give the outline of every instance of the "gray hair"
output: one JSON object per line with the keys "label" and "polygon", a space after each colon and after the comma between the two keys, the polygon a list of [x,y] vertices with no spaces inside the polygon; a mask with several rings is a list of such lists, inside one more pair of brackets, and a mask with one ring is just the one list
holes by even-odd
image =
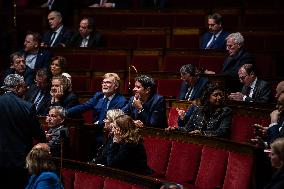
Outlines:
{"label": "gray hair", "polygon": [[228,40],[229,38],[233,38],[235,43],[236,43],[242,46],[244,45],[244,38],[240,32],[235,32],[237,33],[232,33],[225,39]]}
{"label": "gray hair", "polygon": [[5,89],[6,90],[13,89],[18,86],[21,85],[25,84],[24,77],[17,74],[10,74],[6,76],[4,80],[4,84],[1,88]]}
{"label": "gray hair", "polygon": [[50,106],[49,110],[50,110],[54,109],[58,111],[59,115],[61,118],[65,119],[67,114],[66,113],[66,109],[61,106]]}

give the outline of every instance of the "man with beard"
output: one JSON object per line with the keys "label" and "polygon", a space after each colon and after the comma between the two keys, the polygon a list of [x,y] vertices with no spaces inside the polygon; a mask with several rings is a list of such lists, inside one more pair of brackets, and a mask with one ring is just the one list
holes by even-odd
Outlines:
{"label": "man with beard", "polygon": [[25,59],[23,54],[19,52],[16,52],[10,55],[10,68],[9,68],[3,73],[4,77],[3,78],[10,74],[17,74],[23,76],[25,81],[26,85],[29,86],[34,83],[35,74],[34,74],[33,70],[29,68],[29,67],[25,65]]}
{"label": "man with beard", "polygon": [[78,105],[68,109],[67,112],[67,116],[70,117],[87,111],[92,109],[93,111],[93,123],[98,127],[98,131],[96,137],[96,139],[97,145],[101,145],[103,142],[103,134],[104,120],[106,116],[106,112],[111,109],[119,109],[123,108],[126,104],[127,101],[126,101],[125,97],[118,93],[120,77],[115,73],[106,73],[102,82],[102,92],[96,92],[94,96],[86,102],[84,104]]}

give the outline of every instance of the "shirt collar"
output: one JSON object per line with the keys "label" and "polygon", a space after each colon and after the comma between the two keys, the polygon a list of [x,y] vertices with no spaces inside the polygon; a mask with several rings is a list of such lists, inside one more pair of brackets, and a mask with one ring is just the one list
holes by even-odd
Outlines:
{"label": "shirt collar", "polygon": [[252,83],[250,86],[251,89],[254,89],[256,85],[257,79],[257,77]]}

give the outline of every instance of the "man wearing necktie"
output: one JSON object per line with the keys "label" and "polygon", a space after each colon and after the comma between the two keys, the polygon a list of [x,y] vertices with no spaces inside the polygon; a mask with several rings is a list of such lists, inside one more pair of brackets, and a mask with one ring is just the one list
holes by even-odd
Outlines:
{"label": "man wearing necktie", "polygon": [[50,28],[50,30],[45,33],[42,40],[41,46],[44,47],[64,47],[68,44],[70,39],[71,39],[72,33],[72,32],[65,27],[64,26],[62,20],[62,16],[60,12],[56,11],[53,11],[49,13],[47,18]]}
{"label": "man wearing necktie", "polygon": [[215,13],[213,14],[208,16],[208,32],[207,32],[201,37],[201,41],[200,48],[203,49],[221,49],[225,50],[226,46],[226,38],[229,34],[229,33],[223,30],[223,25],[222,27],[223,21],[223,19],[221,15],[217,13]]}
{"label": "man wearing necktie", "polygon": [[188,65],[183,65],[180,70],[180,75],[183,82],[180,89],[179,98],[181,100],[188,100],[190,101],[198,99],[202,96],[203,92],[207,85],[208,81],[208,79],[204,77],[200,77],[198,71],[195,66],[191,64],[186,64]]}
{"label": "man wearing necktie", "polygon": [[51,100],[50,88],[51,86],[51,77],[48,70],[46,69],[39,69],[36,74],[35,84],[31,85],[28,89],[25,95],[24,99],[34,104],[36,108],[36,114],[40,116],[46,116],[49,110],[49,108]]}
{"label": "man wearing necktie", "polygon": [[97,146],[100,146],[103,142],[103,136],[104,118],[105,120],[107,110],[114,109],[119,109],[123,108],[126,104],[127,102],[125,98],[118,92],[119,90],[119,83],[120,79],[118,75],[115,73],[106,73],[102,82],[102,92],[96,92],[94,96],[86,102],[82,104],[68,109],[67,111],[67,115],[68,117],[85,112],[88,110],[92,110],[93,112],[93,121],[94,125],[98,128],[98,132],[96,138],[96,142]]}
{"label": "man wearing necktie", "polygon": [[241,92],[239,92],[231,93],[229,97],[231,100],[242,101],[251,102],[266,103],[271,101],[272,97],[272,93],[269,84],[265,81],[258,79],[257,75],[256,74],[255,66],[252,64],[245,64],[239,69],[238,74],[240,82],[244,85]]}

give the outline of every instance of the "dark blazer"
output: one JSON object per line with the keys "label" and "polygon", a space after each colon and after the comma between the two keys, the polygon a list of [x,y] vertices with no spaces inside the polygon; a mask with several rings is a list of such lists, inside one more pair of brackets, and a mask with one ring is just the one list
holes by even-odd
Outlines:
{"label": "dark blazer", "polygon": [[[29,86],[33,84],[34,83],[35,75],[34,71],[30,68],[27,65],[25,71],[23,75],[26,85]],[[4,72],[3,77],[1,84],[2,84],[6,76],[10,74],[15,74],[15,70],[11,68],[9,68]]]}
{"label": "dark blazer", "polygon": [[[46,91],[44,96],[42,100],[40,102],[38,106],[38,109],[36,110],[36,114],[42,116],[46,116],[48,113],[51,101],[51,96],[49,92],[50,91]],[[40,90],[37,86],[38,85],[34,84],[30,86],[25,95],[24,99],[29,102],[34,103],[36,97]]]}
{"label": "dark blazer", "polygon": [[142,174],[146,175],[151,173],[151,169],[147,166],[147,158],[146,153],[143,142],[137,143],[139,144],[131,143],[123,143],[121,144],[117,143],[113,143],[113,138],[110,138],[105,145],[102,150],[102,153],[98,155],[95,159],[94,163],[101,164],[115,168],[131,172],[133,173]]}
{"label": "dark blazer", "polygon": [[281,171],[277,171],[273,176],[269,183],[263,188],[265,189],[283,189],[284,187],[284,170],[279,170]]}
{"label": "dark blazer", "polygon": [[[115,8],[127,8],[131,7],[131,0],[107,0],[107,3],[115,3]],[[100,4],[100,0],[95,0],[91,2],[93,3],[91,4]]]}
{"label": "dark blazer", "polygon": [[188,132],[196,130],[199,130],[203,132],[205,136],[212,136],[217,137],[228,138],[230,135],[230,129],[232,122],[232,111],[229,107],[225,107],[218,109],[214,112],[206,119],[204,114],[203,111],[203,107],[199,107],[194,110],[194,111],[190,117],[189,122],[187,123],[185,127],[179,127],[179,130]]}
{"label": "dark blazer", "polygon": [[241,49],[235,56],[230,56],[225,59],[221,73],[222,74],[231,76],[233,78],[238,80],[238,71],[241,66],[247,63],[253,63],[254,61],[254,59],[252,55],[244,50],[245,49]]}
{"label": "dark blazer", "polygon": [[115,95],[111,101],[110,100],[108,108],[109,109],[105,110],[102,109],[104,98],[104,94],[101,92],[97,92],[93,97],[83,104],[79,105],[78,105],[67,110],[67,114],[69,117],[78,114],[80,114],[88,110],[93,110],[93,123],[98,122],[98,124],[102,129],[104,125],[104,121],[107,110],[113,109],[120,109],[124,107],[127,102],[125,98],[121,94],[117,93]]}
{"label": "dark blazer", "polygon": [[13,168],[25,168],[25,159],[27,154],[30,150],[33,144],[33,138],[39,139],[39,142],[45,142],[45,135],[36,116],[35,111],[35,107],[30,103],[22,99],[17,96],[12,92],[7,92],[0,96],[0,121],[1,125],[0,130],[0,167]]}
{"label": "dark blazer", "polygon": [[[245,101],[250,102],[266,103],[271,101],[272,99],[272,93],[269,85],[266,81],[260,80],[258,79],[255,86],[253,93],[252,98],[251,98],[247,96],[245,100]],[[243,86],[241,93],[243,94],[247,94],[248,88],[247,86]]]}
{"label": "dark blazer", "polygon": [[[38,54],[36,60],[34,69],[36,70],[42,68],[49,68],[50,63],[52,56],[52,54],[48,51],[44,49],[39,49]],[[27,55],[27,53],[25,53],[25,58]]]}
{"label": "dark blazer", "polygon": [[[103,38],[102,34],[101,34],[98,32],[92,32],[90,35],[87,47],[90,48],[101,47],[105,47],[106,45],[106,43],[104,39]],[[80,47],[81,43],[83,39],[80,34],[81,33],[77,32],[72,36],[71,40],[70,38],[69,46],[72,47],[77,48],[75,47]]]}
{"label": "dark blazer", "polygon": [[[220,49],[225,50],[226,48],[226,39],[229,34],[230,33],[223,30],[222,31],[218,37],[214,40],[213,44],[210,45],[210,49]],[[206,46],[208,42],[209,42],[213,35],[213,33],[207,32],[202,36],[201,40],[200,49],[206,49]]]}
{"label": "dark blazer", "polygon": [[[271,143],[276,139],[280,137],[284,137],[284,116],[282,112],[280,116],[280,117],[276,125],[274,125],[268,128],[267,133],[267,139],[266,139],[268,143]],[[279,132],[280,127],[282,127],[280,131]]]}
{"label": "dark blazer", "polygon": [[[200,77],[195,84],[193,90],[192,94],[190,98],[190,100],[194,100],[199,98],[201,97],[206,86],[208,82],[208,79],[203,77]],[[184,82],[182,83],[179,95],[179,99],[182,100],[188,100],[184,98],[186,97],[185,96],[188,91],[189,85],[186,81],[182,81]]]}
{"label": "dark blazer", "polygon": [[134,96],[131,97],[127,105],[122,109],[126,114],[130,115],[133,119],[142,121],[145,127],[146,126],[160,128],[166,128],[167,126],[166,105],[164,97],[161,96],[157,94],[153,94],[153,95],[149,97],[148,101],[143,104],[142,103],[143,109],[143,111],[139,112],[136,108],[132,106],[132,101],[133,103]]}
{"label": "dark blazer", "polygon": [[[69,40],[70,40],[72,36],[72,32],[65,27],[63,27],[55,41],[53,45],[53,47],[63,47],[62,44],[66,46],[67,44],[68,46]],[[49,47],[50,47],[50,44],[51,38],[53,34],[53,30],[50,30],[46,32],[43,37],[42,42]]]}
{"label": "dark blazer", "polygon": [[63,187],[61,183],[59,178],[56,173],[47,171],[45,172],[43,172],[39,175],[38,176],[34,174],[30,177],[29,182],[25,189],[35,189],[46,188],[59,189],[63,189]]}

